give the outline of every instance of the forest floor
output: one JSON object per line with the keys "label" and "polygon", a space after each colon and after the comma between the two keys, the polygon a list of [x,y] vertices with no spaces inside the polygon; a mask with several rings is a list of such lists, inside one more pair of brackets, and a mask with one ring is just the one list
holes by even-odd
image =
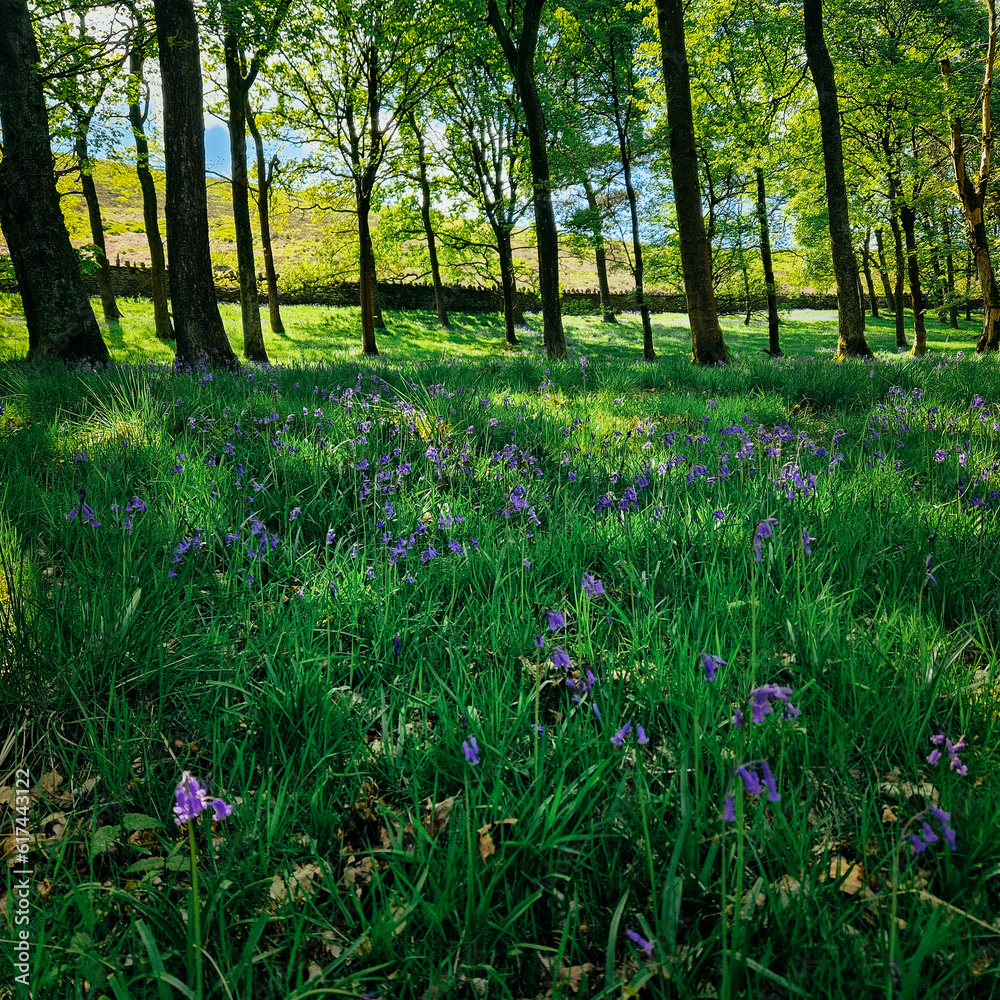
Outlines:
{"label": "forest floor", "polygon": [[[732,365],[693,367],[683,317],[655,316],[656,364],[642,364],[637,316],[608,329],[593,318],[567,318],[569,360],[548,362],[532,316],[519,351],[505,350],[498,318],[459,316],[449,333],[423,314],[392,314],[379,358],[360,358],[356,310],[289,307],[286,337],[266,336],[276,366],[244,365],[238,373],[172,370],[170,347],[153,341],[149,304],[128,303],[120,333],[106,332],[118,363],[99,370],[25,364],[24,328],[10,296],[0,303],[0,717],[18,720],[0,750],[0,909],[14,938],[17,849],[28,831],[32,997],[409,998],[992,996],[1000,986],[1000,743],[997,730],[1000,568],[1000,364],[973,354],[974,324],[953,333],[931,324],[931,357],[896,356],[889,324],[871,326],[874,361],[833,363],[835,316],[791,313],[781,331],[788,358],[765,358],[766,328],[727,321]],[[175,823],[176,787],[188,771],[223,802],[184,827]],[[0,983],[12,981],[14,950],[2,949]],[[235,345],[238,311],[223,309]]]}

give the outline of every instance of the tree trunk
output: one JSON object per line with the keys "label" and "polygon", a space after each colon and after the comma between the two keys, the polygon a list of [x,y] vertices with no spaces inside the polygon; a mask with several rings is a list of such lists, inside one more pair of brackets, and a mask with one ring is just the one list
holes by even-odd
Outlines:
{"label": "tree trunk", "polygon": [[505,337],[507,345],[517,345],[520,341],[516,335],[515,326],[524,320],[517,305],[517,291],[510,234],[509,230],[502,226],[494,226],[494,236],[496,240],[500,266],[505,328]]}
{"label": "tree trunk", "polygon": [[372,249],[370,268],[372,291],[373,315],[373,324],[375,329],[387,329],[387,325],[383,316],[382,297],[374,252]]}
{"label": "tree trunk", "polygon": [[593,234],[595,242],[595,260],[602,307],[602,323],[617,323],[612,302],[607,272],[606,255],[602,225],[599,207],[593,187],[588,177],[583,176],[583,185],[588,201],[588,205],[593,221]]}
{"label": "tree trunk", "polygon": [[80,170],[80,179],[87,210],[93,245],[97,247],[97,279],[105,322],[109,324],[119,324],[122,315],[116,303],[105,241],[103,223],[98,195],[92,172],[93,164],[89,157],[87,135],[78,136],[75,146],[75,153]]}
{"label": "tree trunk", "polygon": [[689,69],[686,53],[683,18],[683,0],[656,0],[663,73],[666,88],[671,170],[678,223],[680,251],[692,340],[692,361],[698,364],[713,364],[728,361],[728,351],[719,324],[712,277],[711,260],[704,224],[691,100]]}
{"label": "tree trunk", "polygon": [[548,356],[554,358],[566,358],[566,341],[562,323],[559,287],[559,243],[551,196],[551,185],[547,148],[548,137],[544,112],[538,92],[534,64],[540,18],[544,0],[524,0],[521,32],[516,46],[501,18],[496,0],[487,0],[488,20],[497,36],[513,75],[524,112],[529,144],[536,232],[540,296],[543,315],[543,337]]}
{"label": "tree trunk", "polygon": [[144,52],[147,38],[145,23],[139,22],[130,53],[130,73],[134,78],[134,89],[129,91],[128,115],[134,138],[137,158],[136,169],[142,195],[144,224],[151,260],[151,281],[156,335],[158,339],[169,340],[174,338],[167,298],[167,281],[164,251],[159,229],[159,213],[154,180],[149,167],[148,144],[144,128],[148,113],[148,87],[146,93],[146,109],[141,113],[138,102],[139,86],[143,84]]}
{"label": "tree trunk", "polygon": [[169,279],[176,338],[176,358],[179,363],[193,365],[202,362],[234,368],[239,365],[227,337],[216,301],[210,251],[205,171],[204,110],[198,31],[192,0],[154,0],[162,84],[166,178],[165,212],[169,253]]}
{"label": "tree trunk", "polygon": [[767,207],[764,171],[758,166],[755,170],[756,186],[756,208],[760,233],[761,256],[767,297],[769,353],[772,357],[778,358],[782,356],[779,339],[779,319]]}
{"label": "tree trunk", "polygon": [[37,74],[39,55],[25,0],[0,0],[0,124],[4,139],[4,154],[0,162],[0,223],[11,254],[24,307],[29,337],[29,359],[104,362],[111,360],[80,275],[79,266],[64,223],[53,173],[48,120],[41,83]]}
{"label": "tree trunk", "polygon": [[862,247],[862,271],[865,278],[869,300],[870,310],[873,318],[879,318],[879,313],[877,299],[871,269],[871,260],[870,247],[871,231],[867,230],[864,243]]}
{"label": "tree trunk", "polygon": [[378,351],[375,338],[374,305],[374,259],[369,218],[372,197],[357,184],[356,193],[360,250],[359,261],[359,281],[362,335],[362,351],[363,355],[378,356]]}
{"label": "tree trunk", "polygon": [[277,287],[277,277],[274,264],[269,215],[269,201],[274,169],[278,159],[277,154],[273,155],[269,165],[265,161],[262,138],[256,124],[254,115],[248,104],[247,108],[246,121],[254,141],[257,166],[258,192],[258,214],[268,296],[270,325],[272,332],[281,334],[285,332],[280,312]]}
{"label": "tree trunk", "polygon": [[899,204],[899,213],[905,238],[907,257],[907,266],[914,323],[914,342],[912,353],[916,356],[923,356],[926,352],[926,333],[923,296],[919,272],[915,234],[915,210],[904,201]]}
{"label": "tree trunk", "polygon": [[942,217],[942,223],[947,249],[945,258],[946,266],[946,293],[948,304],[949,327],[953,329],[958,329],[958,308],[956,298],[956,290],[953,251],[950,223],[946,212]]}
{"label": "tree trunk", "polygon": [[875,232],[878,266],[879,273],[885,296],[888,309],[892,312],[895,312],[895,300],[888,276],[883,243],[883,233],[881,228],[874,231]]}
{"label": "tree trunk", "polygon": [[643,332],[643,360],[649,362],[656,358],[653,342],[650,314],[644,291],[644,268],[637,207],[637,196],[632,180],[630,151],[624,130],[618,126],[619,149],[623,167],[623,175],[629,206],[632,232],[635,294],[640,313]]}
{"label": "tree trunk", "polygon": [[[950,114],[951,136],[950,150],[960,198],[967,225],[970,245],[982,292],[984,313],[983,328],[977,343],[977,353],[1000,350],[1000,293],[994,272],[985,221],[985,207],[990,170],[992,139],[991,94],[997,41],[995,0],[986,0],[989,17],[989,38],[982,92],[981,151],[980,167],[974,183],[967,170],[961,120],[956,114]],[[950,74],[950,62],[944,58],[940,64],[947,91]]]}
{"label": "tree trunk", "polygon": [[929,244],[929,255],[934,276],[934,285],[938,300],[938,320],[941,326],[947,325],[947,286],[945,277],[941,266],[939,242],[932,228],[931,222],[928,217],[924,217],[923,221]]}
{"label": "tree trunk", "polygon": [[239,52],[239,39],[235,24],[229,24],[224,39],[224,53],[229,114],[227,125],[229,129],[232,179],[231,183],[235,236],[237,250],[244,358],[266,364],[269,360],[263,338],[249,203],[246,133],[248,82],[244,75]]}
{"label": "tree trunk", "polygon": [[863,317],[856,291],[858,270],[852,242],[847,191],[844,174],[839,105],[833,65],[823,35],[822,0],[804,0],[804,38],[809,67],[818,95],[832,254],[837,290],[839,318],[839,337],[836,357],[871,357],[872,353],[865,339]]}
{"label": "tree trunk", "polygon": [[450,325],[444,302],[444,291],[441,279],[436,244],[436,238],[431,219],[431,192],[427,168],[425,139],[423,131],[417,126],[415,113],[411,111],[409,118],[410,126],[417,140],[417,153],[418,175],[421,195],[420,208],[422,222],[428,247],[438,324],[447,329]]}
{"label": "tree trunk", "polygon": [[967,254],[966,269],[965,308],[965,318],[967,322],[971,320],[971,283],[973,271],[973,260],[971,247]]}
{"label": "tree trunk", "polygon": [[[903,251],[903,243],[898,214],[893,214],[889,221],[893,239],[895,266],[894,313],[895,323],[896,350],[909,348],[905,333],[905,308],[904,297],[905,259]],[[894,206],[893,211],[897,212]]]}

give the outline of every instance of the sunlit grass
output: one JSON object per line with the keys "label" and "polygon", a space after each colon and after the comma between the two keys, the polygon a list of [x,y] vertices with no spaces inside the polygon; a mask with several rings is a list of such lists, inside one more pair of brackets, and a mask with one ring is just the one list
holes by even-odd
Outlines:
{"label": "sunlit grass", "polygon": [[[224,824],[198,829],[206,996],[307,998],[322,990],[405,998],[562,995],[745,996],[991,995],[1000,798],[995,713],[1000,482],[1000,371],[995,358],[949,353],[834,365],[835,317],[789,316],[782,362],[761,355],[766,329],[726,320],[735,363],[707,370],[690,365],[684,318],[656,317],[658,364],[641,364],[636,316],[611,329],[589,318],[567,318],[570,359],[549,363],[532,316],[520,351],[505,353],[497,317],[457,317],[454,333],[438,332],[429,316],[392,314],[379,358],[360,359],[355,310],[289,309],[289,338],[268,342],[279,368],[245,365],[239,374],[172,371],[169,345],[141,355],[148,306],[127,311],[114,366],[102,371],[0,364],[0,633],[5,641],[0,703],[19,733],[0,786],[16,766],[30,768],[46,941],[32,967],[34,996],[158,996],[193,982],[187,837],[170,811],[184,769],[236,806]],[[948,812],[957,840],[914,855],[902,829],[931,804]],[[776,710],[752,724],[751,690],[772,684],[791,689],[798,717]],[[766,760],[781,800],[746,793],[734,767]],[[927,762],[940,732],[959,742],[968,774]],[[892,965],[891,906],[904,923]],[[13,817],[0,796],[0,843]],[[708,681],[703,653],[726,661]],[[223,310],[235,344],[239,310]]]}

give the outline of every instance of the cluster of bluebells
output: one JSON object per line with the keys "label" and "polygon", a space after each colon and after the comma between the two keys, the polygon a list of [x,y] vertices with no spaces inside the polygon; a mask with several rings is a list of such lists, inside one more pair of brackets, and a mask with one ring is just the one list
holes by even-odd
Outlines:
{"label": "cluster of bluebells", "polygon": [[934,806],[930,806],[924,812],[917,815],[911,822],[920,820],[921,826],[921,834],[911,834],[907,836],[914,853],[923,853],[930,845],[939,841],[939,837],[930,824],[921,816],[932,816],[937,821],[943,838],[953,852],[957,850],[957,837],[956,832],[950,825],[950,814]]}
{"label": "cluster of bluebells", "polygon": [[943,745],[950,759],[950,769],[963,776],[968,773],[968,768],[959,757],[958,751],[966,749],[967,744],[964,734],[955,744],[941,732],[937,735],[930,737],[930,742],[935,745],[935,749],[925,758],[931,765],[937,765],[943,756],[940,747]]}
{"label": "cluster of bluebells", "polygon": [[[617,747],[621,747],[632,729],[632,722],[628,721],[624,726],[619,729],[611,739],[611,743]],[[648,737],[641,725],[636,725],[636,740],[639,745],[645,745],[649,743]]]}
{"label": "cluster of bluebells", "polygon": [[168,575],[171,579],[177,576],[176,566],[181,565],[189,551],[193,548],[200,548],[200,541],[202,533],[201,529],[196,529],[195,533],[192,537],[183,539],[176,544],[173,554],[172,563]]}
{"label": "cluster of bluebells", "polygon": [[[133,515],[148,512],[147,504],[136,496],[125,502],[124,506],[117,504],[111,505],[111,509],[119,519],[118,524],[121,529],[131,534],[133,527]],[[86,501],[86,492],[83,488],[78,493],[80,507],[71,509],[66,515],[66,519],[72,522],[79,516],[86,520],[92,529],[97,530],[102,526],[102,522],[97,521],[96,514]]]}
{"label": "cluster of bluebells", "polygon": [[[781,797],[777,790],[776,779],[766,760],[761,759],[752,761],[734,768],[731,776],[741,779],[745,793],[761,796],[766,789],[768,802],[780,802]],[[723,819],[728,822],[736,822],[734,795],[730,794],[725,797]]]}
{"label": "cluster of bluebells", "polygon": [[206,808],[213,808],[215,820],[219,821],[229,816],[233,811],[233,806],[225,803],[221,798],[211,798],[207,790],[201,787],[190,771],[184,771],[175,793],[176,803],[173,809],[176,825],[182,825],[196,820]]}
{"label": "cluster of bluebells", "polygon": [[[751,723],[758,724],[763,722],[764,718],[774,710],[775,702],[781,703],[785,706],[782,712],[782,717],[787,720],[802,713],[789,701],[794,692],[792,688],[771,683],[752,689],[747,703],[751,713]],[[734,728],[741,728],[745,717],[743,710],[737,709],[734,714],[731,721]]]}
{"label": "cluster of bluebells", "polygon": [[463,741],[462,746],[465,759],[473,766],[480,764],[478,743],[475,737],[470,735],[468,741]]}
{"label": "cluster of bluebells", "polygon": [[754,536],[754,540],[755,562],[759,564],[762,560],[762,550],[763,542],[773,536],[773,528],[779,525],[780,522],[774,518],[767,518],[757,524]]}

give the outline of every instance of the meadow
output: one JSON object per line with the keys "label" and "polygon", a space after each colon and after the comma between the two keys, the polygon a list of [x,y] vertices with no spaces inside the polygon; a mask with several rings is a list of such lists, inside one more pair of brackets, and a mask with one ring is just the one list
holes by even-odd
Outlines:
{"label": "meadow", "polygon": [[[34,998],[256,998],[813,997],[987,997],[997,992],[1000,930],[1000,784],[996,728],[1000,524],[1000,366],[973,353],[976,323],[951,332],[931,322],[929,357],[895,356],[890,324],[869,321],[875,361],[834,363],[835,315],[791,312],[781,327],[785,359],[765,358],[766,327],[725,321],[734,363],[706,370],[689,365],[685,317],[654,316],[657,362],[642,365],[638,316],[609,328],[588,317],[566,318],[570,359],[550,364],[540,347],[540,318],[531,316],[518,351],[505,350],[499,316],[460,316],[443,332],[424,314],[389,314],[378,358],[360,358],[356,310],[287,308],[285,338],[265,334],[275,364],[228,372],[172,369],[170,346],[154,341],[149,305],[125,301],[122,327],[105,332],[116,362],[104,369],[28,365],[16,302],[0,300],[0,686],[3,717],[16,722],[0,749],[0,839],[7,860],[0,984],[13,981],[17,772],[29,771],[33,887],[29,978]],[[235,346],[239,307],[222,308]]]}

